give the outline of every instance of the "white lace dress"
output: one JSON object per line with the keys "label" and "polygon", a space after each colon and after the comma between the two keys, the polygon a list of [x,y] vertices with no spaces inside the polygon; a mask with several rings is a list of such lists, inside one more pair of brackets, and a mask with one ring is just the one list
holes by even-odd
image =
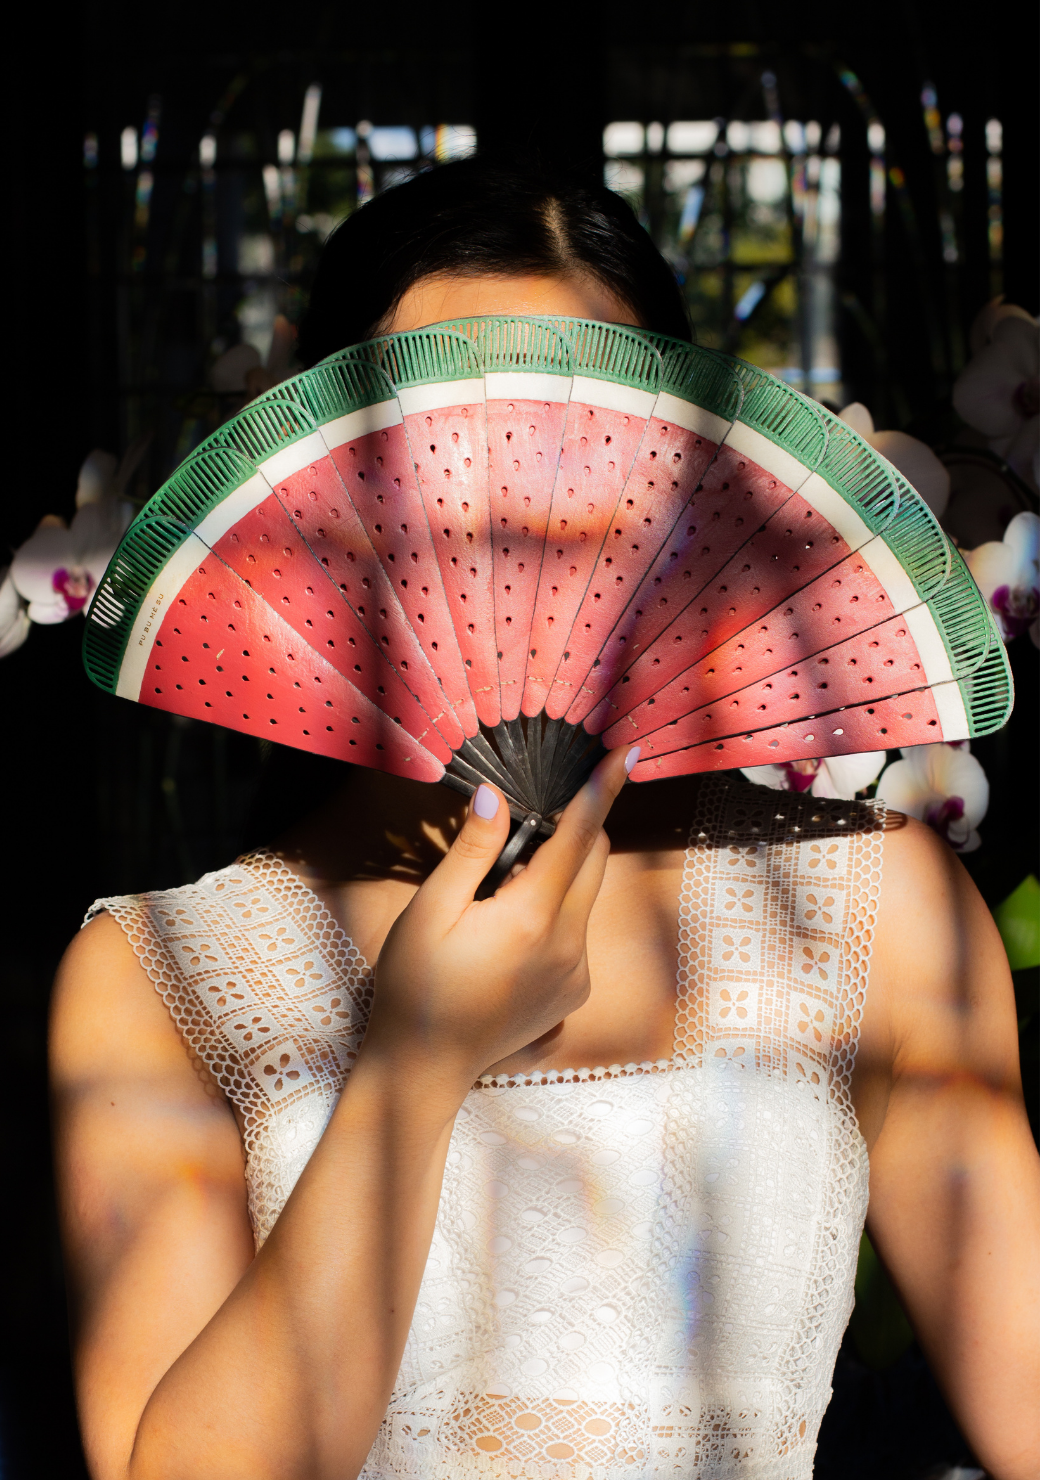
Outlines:
{"label": "white lace dress", "polygon": [[[480,1080],[457,1115],[433,1242],[394,1394],[362,1475],[366,1477],[537,1477],[541,1480],[608,1480],[649,1476],[808,1480],[838,1346],[851,1309],[857,1251],[867,1203],[868,1159],[848,1095],[867,978],[882,856],[883,821],[871,807],[772,793],[721,775],[704,782],[691,832],[680,902],[680,958],[674,1058],[668,1061]],[[183,889],[97,902],[119,921],[189,1044],[244,1116],[249,1208],[260,1246],[322,1133],[363,1036],[371,995],[371,971],[314,894],[270,853],[256,853]]]}

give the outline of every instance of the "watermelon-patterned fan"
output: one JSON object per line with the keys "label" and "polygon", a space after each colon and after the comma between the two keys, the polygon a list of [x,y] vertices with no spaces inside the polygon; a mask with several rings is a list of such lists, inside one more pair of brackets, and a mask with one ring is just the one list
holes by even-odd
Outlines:
{"label": "watermelon-patterned fan", "polygon": [[503,790],[517,826],[499,866],[506,867],[578,789],[605,745],[641,744],[633,781],[976,736],[1002,726],[1011,705],[1011,681],[1002,641],[964,565],[919,495],[847,425],[761,370],[721,354],[625,327],[581,321],[490,317],[392,335],[346,350],[262,396],[211,436],[172,476],[130,526],[91,604],[85,636],[85,665],[99,685],[124,697],[297,747],[470,793],[484,779]]}

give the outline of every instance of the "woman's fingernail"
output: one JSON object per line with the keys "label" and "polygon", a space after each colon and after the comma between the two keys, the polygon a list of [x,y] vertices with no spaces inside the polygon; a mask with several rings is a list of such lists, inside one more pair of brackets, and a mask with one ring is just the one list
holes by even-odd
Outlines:
{"label": "woman's fingernail", "polygon": [[626,773],[630,773],[638,760],[641,753],[641,747],[635,746],[628,751],[625,760],[625,767]]}
{"label": "woman's fingernail", "polygon": [[473,795],[472,807],[478,817],[488,820],[496,815],[499,805],[499,799],[495,792],[487,785],[480,784]]}

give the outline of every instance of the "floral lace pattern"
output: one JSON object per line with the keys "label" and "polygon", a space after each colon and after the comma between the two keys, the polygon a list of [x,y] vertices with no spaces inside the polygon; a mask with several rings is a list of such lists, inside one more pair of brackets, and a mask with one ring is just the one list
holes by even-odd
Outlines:
{"label": "floral lace pattern", "polygon": [[[463,1103],[453,1134],[436,1228],[395,1392],[363,1473],[367,1478],[476,1476],[584,1480],[653,1475],[808,1480],[834,1361],[851,1306],[857,1247],[866,1207],[868,1159],[848,1098],[880,885],[883,818],[872,807],[769,792],[720,775],[701,788],[682,882],[675,1050],[672,1060],[482,1079]],[[274,855],[259,852],[182,890],[97,903],[117,917],[188,1042],[244,1116],[251,1216],[261,1244],[324,1129],[360,1043],[371,999],[371,972],[315,897]]]}

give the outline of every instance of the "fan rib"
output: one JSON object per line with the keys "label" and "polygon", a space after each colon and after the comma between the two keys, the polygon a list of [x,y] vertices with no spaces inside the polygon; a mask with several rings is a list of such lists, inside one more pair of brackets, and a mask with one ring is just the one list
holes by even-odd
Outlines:
{"label": "fan rib", "polygon": [[549,524],[532,623],[528,665],[522,709],[529,717],[544,708],[547,696],[619,502],[656,398],[648,391],[574,375],[565,438],[551,504]]}
{"label": "fan rib", "polygon": [[695,423],[709,418],[690,415],[663,422],[655,407],[622,493],[608,532],[575,619],[545,707],[551,718],[567,714],[581,685],[625,608],[689,503],[690,489],[698,486],[715,455],[724,430],[715,442],[699,431]]}
{"label": "fan rib", "polygon": [[251,589],[191,533],[163,571],[162,618],[150,642],[137,699],[150,705],[305,749],[423,780],[439,780],[445,768],[424,746],[377,707],[345,677],[307,644]]}

